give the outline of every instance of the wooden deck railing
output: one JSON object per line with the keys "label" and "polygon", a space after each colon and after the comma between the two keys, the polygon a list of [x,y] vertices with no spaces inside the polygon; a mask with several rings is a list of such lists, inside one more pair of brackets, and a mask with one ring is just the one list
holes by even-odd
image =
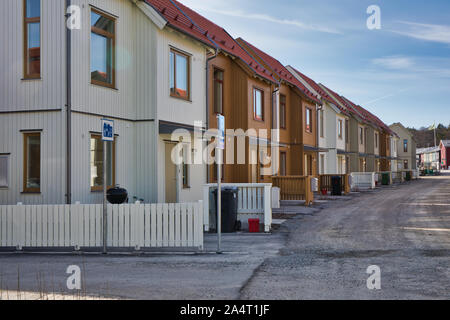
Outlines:
{"label": "wooden deck railing", "polygon": [[272,179],[273,186],[280,188],[280,194],[281,200],[305,200],[305,205],[308,206],[314,201],[314,197],[313,193],[311,189],[311,182],[312,176],[273,176]]}
{"label": "wooden deck railing", "polygon": [[341,177],[341,182],[342,192],[346,194],[350,193],[349,175],[345,174],[326,174],[322,175],[319,175],[319,191],[326,190],[330,192],[331,190],[332,192],[332,177],[337,176]]}

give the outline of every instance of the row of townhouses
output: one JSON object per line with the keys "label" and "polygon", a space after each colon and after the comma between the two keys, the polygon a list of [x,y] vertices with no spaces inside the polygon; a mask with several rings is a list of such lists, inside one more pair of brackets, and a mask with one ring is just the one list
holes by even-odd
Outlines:
{"label": "row of townhouses", "polygon": [[[233,183],[270,183],[273,175],[307,175],[394,171],[415,168],[415,143],[408,131],[400,124],[388,126],[376,116],[347,98],[308,77],[292,66],[287,67],[243,38],[234,39],[227,31],[175,0],[2,0],[0,4],[0,14],[4,27],[0,33],[0,41],[4,45],[0,55],[0,204],[30,204],[101,203],[105,169],[107,186],[121,185],[129,191],[130,200],[141,199],[147,202],[184,202],[202,199],[202,185],[216,181],[216,165],[202,161],[191,163],[185,159],[202,159],[203,151],[210,140],[203,134],[209,129],[217,128],[216,115],[225,115],[227,129],[246,133],[243,162],[235,145],[228,142],[235,136],[228,136],[224,157],[233,160],[222,165],[223,181]],[[103,150],[100,125],[102,118],[114,120],[115,140]],[[172,161],[173,148],[181,141],[174,131],[188,132],[189,137],[183,137],[182,164]],[[77,17],[81,23],[78,27],[71,27]],[[270,162],[254,160],[269,158]]]}

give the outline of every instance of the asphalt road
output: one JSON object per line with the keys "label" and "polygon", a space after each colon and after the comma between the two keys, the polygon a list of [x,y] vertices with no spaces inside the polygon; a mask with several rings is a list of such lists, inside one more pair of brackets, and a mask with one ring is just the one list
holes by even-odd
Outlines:
{"label": "asphalt road", "polygon": [[[267,259],[256,271],[251,279],[241,291],[241,299],[450,299],[450,175],[426,178],[401,186],[388,188],[365,194],[348,202],[328,204],[327,208],[311,216],[302,216],[288,224],[289,234],[286,245],[277,257]],[[370,275],[365,272],[370,265],[377,265],[381,272],[381,289],[369,290],[366,282]]]}
{"label": "asphalt road", "polygon": [[[279,230],[269,235],[232,234],[223,236],[224,255],[215,254],[216,239],[214,235],[206,235],[206,254],[154,254],[142,256],[126,255],[78,255],[0,254],[0,299],[49,298],[46,293],[52,292],[75,295],[75,299],[96,297],[130,299],[385,299],[450,299],[450,175],[423,179],[403,185],[360,194],[343,201],[332,201],[319,205],[325,209],[303,208],[303,213],[285,223]],[[78,265],[82,270],[82,292],[72,291],[66,288],[66,268],[71,265]],[[381,271],[381,290],[371,290],[367,288],[367,266],[378,265]]]}

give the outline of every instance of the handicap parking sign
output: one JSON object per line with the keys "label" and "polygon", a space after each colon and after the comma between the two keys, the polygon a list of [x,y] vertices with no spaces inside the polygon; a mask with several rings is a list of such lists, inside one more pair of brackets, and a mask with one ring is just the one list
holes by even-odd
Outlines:
{"label": "handicap parking sign", "polygon": [[102,119],[102,140],[105,141],[114,141],[114,121],[105,119]]}

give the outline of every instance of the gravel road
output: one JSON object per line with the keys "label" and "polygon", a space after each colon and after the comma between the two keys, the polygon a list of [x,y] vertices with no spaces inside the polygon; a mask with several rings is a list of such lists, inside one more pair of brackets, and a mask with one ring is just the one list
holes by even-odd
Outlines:
{"label": "gravel road", "polygon": [[[450,176],[446,174],[438,177],[429,177],[400,186],[395,186],[373,192],[366,193],[350,201],[334,202],[325,209],[311,216],[301,216],[288,225],[289,234],[286,246],[280,252],[279,256],[267,259],[258,269],[241,293],[241,299],[450,299]],[[372,265],[378,265],[381,270],[381,290],[369,290],[367,286],[367,268]]]}

